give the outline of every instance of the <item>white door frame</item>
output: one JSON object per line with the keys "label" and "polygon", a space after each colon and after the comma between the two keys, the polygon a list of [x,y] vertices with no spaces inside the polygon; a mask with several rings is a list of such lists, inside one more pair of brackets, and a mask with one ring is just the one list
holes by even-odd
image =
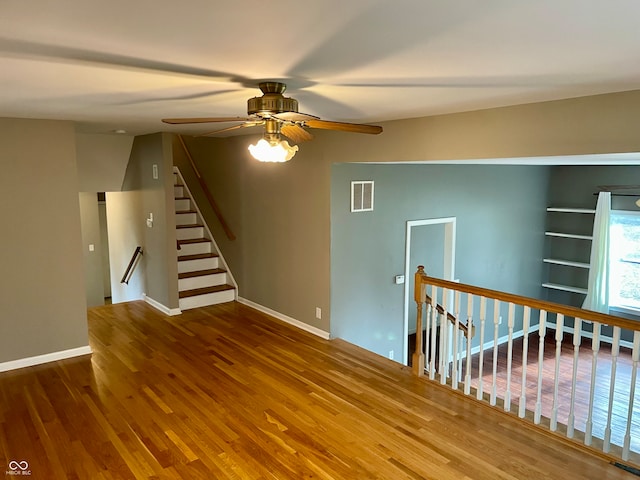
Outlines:
{"label": "white door frame", "polygon": [[456,217],[446,217],[440,218],[406,221],[405,274],[404,295],[404,308],[403,347],[403,361],[404,365],[408,365],[408,318],[410,294],[413,290],[413,278],[417,265],[410,265],[411,247],[411,238],[412,228],[427,225],[431,225],[444,224],[445,228],[444,243],[444,279],[454,281],[455,263],[456,221]]}

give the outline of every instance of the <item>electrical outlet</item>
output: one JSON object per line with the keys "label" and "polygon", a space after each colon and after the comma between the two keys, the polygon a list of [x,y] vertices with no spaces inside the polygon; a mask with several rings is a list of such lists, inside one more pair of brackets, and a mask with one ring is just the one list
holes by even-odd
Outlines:
{"label": "electrical outlet", "polygon": [[388,356],[389,359],[393,360],[394,358],[394,350],[390,350]]}
{"label": "electrical outlet", "polygon": [[322,311],[320,307],[316,307],[316,314],[315,312],[316,319],[321,319],[322,317]]}

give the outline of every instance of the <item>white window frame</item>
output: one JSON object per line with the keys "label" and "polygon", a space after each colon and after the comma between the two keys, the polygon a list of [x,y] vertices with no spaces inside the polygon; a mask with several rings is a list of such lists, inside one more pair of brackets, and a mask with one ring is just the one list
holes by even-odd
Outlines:
{"label": "white window frame", "polygon": [[[610,310],[612,311],[629,314],[636,316],[640,316],[640,307],[636,308],[630,307],[628,306],[616,305],[610,302],[613,300],[610,293],[609,297],[610,303]],[[610,215],[625,216],[632,216],[640,218],[640,212],[628,210],[612,210]],[[612,239],[610,235],[610,246],[612,243]],[[611,277],[608,284],[611,285]],[[610,258],[610,263],[614,259]],[[610,273],[611,276],[611,270]]]}

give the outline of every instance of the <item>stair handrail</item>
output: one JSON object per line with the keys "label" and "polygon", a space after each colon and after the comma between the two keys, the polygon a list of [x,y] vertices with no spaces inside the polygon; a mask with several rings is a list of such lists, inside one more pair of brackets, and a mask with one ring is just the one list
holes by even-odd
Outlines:
{"label": "stair handrail", "polygon": [[566,317],[577,318],[584,320],[606,324],[610,326],[617,326],[624,329],[634,330],[638,330],[638,322],[608,314],[533,298],[485,288],[467,284],[445,280],[428,276],[420,266],[415,276],[416,288],[416,292],[418,292],[418,286],[426,292],[425,286],[428,285],[436,286],[484,297],[512,303],[520,305],[525,305],[538,310],[550,311],[562,314]]}
{"label": "stair handrail", "polygon": [[195,173],[199,183],[213,210],[225,233],[229,240],[235,241],[236,237],[227,223],[222,213],[208,187],[201,175],[181,135],[177,135],[181,145]]}
{"label": "stair handrail", "polygon": [[[414,299],[418,304],[423,303],[431,304],[433,303],[431,298],[424,289],[416,289]],[[452,325],[456,325],[456,316],[449,312],[445,310],[443,306],[436,302],[435,305],[437,311],[440,315],[444,315],[446,311],[446,318]],[[471,337],[474,333],[474,326],[469,324],[468,319],[466,324],[457,321],[458,328],[464,332],[466,336],[469,328],[471,326]],[[417,280],[417,276],[426,277],[426,273],[424,271],[424,266],[420,265],[416,274],[416,286],[419,282]]]}
{"label": "stair handrail", "polygon": [[[469,339],[475,334],[475,328],[468,318],[466,325],[461,323],[456,316],[447,311],[443,306],[433,300],[426,292],[426,282],[423,281],[424,278],[429,278],[424,271],[424,266],[420,265],[415,275],[414,288],[414,298],[417,307],[416,328],[416,339],[415,350],[412,356],[412,369],[416,375],[422,376],[424,372],[426,359],[424,353],[422,333],[424,329],[423,322],[423,304],[431,305],[441,315],[445,315],[446,319],[453,325],[464,332],[465,337]],[[457,282],[451,282],[457,284]]]}
{"label": "stair handrail", "polygon": [[128,285],[130,279],[137,261],[138,257],[143,255],[143,250],[141,246],[137,246],[127,267],[122,278],[120,283],[124,283]]}
{"label": "stair handrail", "polygon": [[[467,396],[474,395],[477,400],[495,407],[501,406],[507,414],[513,410],[526,424],[545,429],[579,447],[618,463],[619,459],[639,465],[637,444],[633,450],[633,416],[638,414],[638,405],[634,396],[640,357],[640,327],[637,321],[609,314],[428,276],[421,265],[415,274],[414,293],[418,308],[417,331],[425,329],[427,341],[424,349],[423,335],[417,335],[412,370],[418,377],[427,374],[430,381],[439,376],[439,383]],[[470,339],[467,335],[466,352],[462,351],[463,343],[457,328],[451,332],[436,323],[435,301],[427,305],[432,315],[421,321],[428,285],[433,298],[437,298],[439,289],[445,299],[454,294],[456,304],[454,313],[458,315],[461,294],[466,296],[468,315],[478,315],[479,344],[475,346],[477,359],[473,359]],[[618,382],[615,369],[623,346],[627,351],[626,355],[632,364],[631,373]],[[502,317],[500,312],[506,304],[508,308],[505,341],[498,338]],[[514,343],[517,333],[521,338],[518,370],[513,369]],[[612,346],[601,353],[609,364],[606,369],[599,368],[602,343],[608,343]],[[537,360],[529,357],[529,346],[537,343]],[[548,350],[555,368],[545,369],[547,354]],[[578,365],[586,362],[587,374],[579,376]],[[493,340],[484,337],[485,327],[493,329]],[[633,340],[623,339],[623,330],[633,332]],[[613,415],[613,410],[626,407],[626,415]],[[498,364],[504,364],[503,376],[498,380]],[[608,395],[596,392],[605,382]],[[493,321],[487,317],[487,306],[492,310]],[[568,372],[572,375],[569,381],[560,378]],[[561,404],[570,406],[566,412],[557,407]],[[521,320],[522,334],[514,330]],[[536,365],[531,372],[526,369],[530,363]],[[493,369],[484,372],[485,363]],[[493,358],[484,358],[490,350]],[[458,390],[461,381],[465,390]],[[582,345],[583,339],[589,339],[588,343]],[[555,332],[552,336],[548,334],[549,329]]]}

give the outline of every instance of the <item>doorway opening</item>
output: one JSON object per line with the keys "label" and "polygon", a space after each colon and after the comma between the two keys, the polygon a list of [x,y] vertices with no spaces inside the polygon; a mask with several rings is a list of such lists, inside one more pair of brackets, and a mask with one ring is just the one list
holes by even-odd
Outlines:
{"label": "doorway opening", "polygon": [[403,351],[403,364],[407,365],[410,357],[409,348],[409,339],[410,335],[416,334],[416,306],[413,300],[413,277],[418,265],[424,265],[426,273],[430,276],[453,281],[455,273],[455,257],[456,217],[439,218],[407,221],[406,228],[404,306]]}

